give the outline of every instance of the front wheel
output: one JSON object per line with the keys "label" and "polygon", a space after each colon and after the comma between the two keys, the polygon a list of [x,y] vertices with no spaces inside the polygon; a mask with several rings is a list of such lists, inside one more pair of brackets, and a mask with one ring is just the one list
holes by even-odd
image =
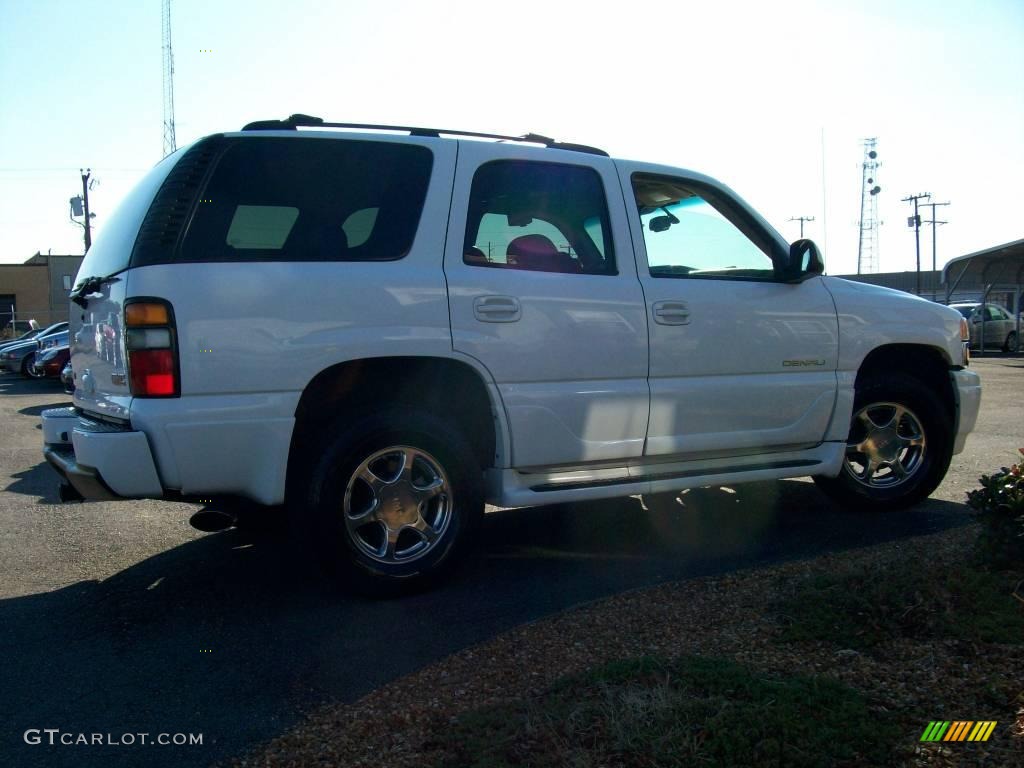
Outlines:
{"label": "front wheel", "polygon": [[1017,335],[1015,331],[1011,331],[1007,336],[1002,349],[1003,352],[1011,352],[1016,351],[1017,339]]}
{"label": "front wheel", "polygon": [[393,594],[421,588],[448,570],[468,546],[483,511],[480,467],[469,441],[445,421],[426,411],[397,409],[375,414],[348,426],[340,426],[311,478],[304,523],[332,576],[348,586],[374,594]]}
{"label": "front wheel", "polygon": [[887,510],[908,507],[927,497],[941,482],[948,468],[952,453],[952,426],[950,417],[940,400],[920,380],[907,376],[895,374],[870,380],[857,388],[854,410],[842,468],[837,478],[816,477],[814,482],[834,500],[846,507],[870,510]]}
{"label": "front wheel", "polygon": [[43,375],[35,372],[34,366],[36,355],[34,352],[27,355],[23,360],[21,366],[21,375],[27,378],[43,378]]}

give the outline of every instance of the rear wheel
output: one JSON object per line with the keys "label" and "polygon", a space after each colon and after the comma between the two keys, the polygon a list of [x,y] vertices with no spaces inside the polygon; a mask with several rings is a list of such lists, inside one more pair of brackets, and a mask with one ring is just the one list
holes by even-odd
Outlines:
{"label": "rear wheel", "polygon": [[815,481],[822,490],[843,506],[868,510],[883,510],[904,508],[926,498],[941,482],[948,468],[952,453],[952,423],[942,403],[922,381],[905,375],[890,375],[869,380],[858,388],[842,469],[836,478],[816,477]]}
{"label": "rear wheel", "polygon": [[1003,352],[1009,352],[1016,351],[1017,339],[1017,335],[1015,331],[1011,331],[1007,336],[1002,349]]}
{"label": "rear wheel", "polygon": [[352,425],[339,425],[311,479],[303,524],[332,576],[364,593],[393,594],[418,589],[432,582],[452,567],[468,546],[483,511],[480,467],[467,439],[445,421],[426,411],[395,409],[368,417]]}

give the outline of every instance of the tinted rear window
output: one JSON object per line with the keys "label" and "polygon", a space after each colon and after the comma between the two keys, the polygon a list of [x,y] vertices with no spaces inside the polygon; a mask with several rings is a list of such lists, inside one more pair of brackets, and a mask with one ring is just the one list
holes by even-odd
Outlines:
{"label": "tinted rear window", "polygon": [[400,259],[410,250],[422,212],[432,165],[432,154],[426,147],[393,143],[307,138],[256,138],[238,140],[226,149],[203,192],[177,258],[184,261],[355,261]]}

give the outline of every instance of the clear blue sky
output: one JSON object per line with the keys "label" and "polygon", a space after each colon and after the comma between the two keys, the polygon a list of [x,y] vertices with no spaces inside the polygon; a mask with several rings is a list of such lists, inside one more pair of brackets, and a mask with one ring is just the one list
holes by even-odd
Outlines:
{"label": "clear blue sky", "polygon": [[[228,0],[173,0],[177,143],[260,119],[304,112],[336,120],[428,125],[517,134],[531,131],[604,147],[616,156],[664,162],[705,172],[728,183],[792,240],[799,231],[790,216],[816,216],[805,232],[824,246],[831,274],[855,269],[862,137],[878,136],[882,270],[913,269],[914,248],[904,196],[922,191],[953,204],[941,212],[951,223],[939,229],[938,261],[1024,236],[1024,4],[1017,0],[975,0],[969,3],[905,2],[759,2],[671,3],[537,2],[268,2]],[[0,262],[22,261],[36,251],[81,252],[81,229],[68,222],[68,198],[80,192],[79,167],[90,166],[101,184],[90,195],[98,229],[137,177],[162,157],[160,0],[87,3],[56,0],[0,0]],[[924,232],[921,247],[930,262],[931,234]],[[823,208],[823,134],[826,204]]]}

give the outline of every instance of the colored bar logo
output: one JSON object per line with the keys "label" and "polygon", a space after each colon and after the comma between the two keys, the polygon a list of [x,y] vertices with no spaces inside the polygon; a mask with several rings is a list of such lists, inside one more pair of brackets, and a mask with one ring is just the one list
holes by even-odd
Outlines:
{"label": "colored bar logo", "polygon": [[920,738],[921,742],[955,741],[960,742],[966,741],[977,742],[983,742],[988,740],[997,725],[997,721],[931,721]]}

